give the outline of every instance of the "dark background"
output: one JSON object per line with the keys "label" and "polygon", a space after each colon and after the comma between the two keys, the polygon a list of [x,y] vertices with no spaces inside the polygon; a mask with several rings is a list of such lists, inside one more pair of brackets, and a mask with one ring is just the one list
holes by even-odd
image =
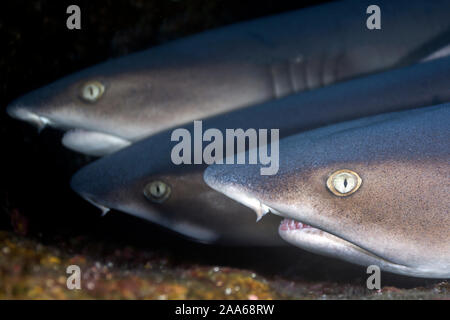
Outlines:
{"label": "dark background", "polygon": [[[66,75],[108,59],[160,44],[187,35],[239,21],[296,9],[328,1],[318,0],[274,1],[264,0],[254,1],[232,0],[145,0],[63,1],[57,0],[17,1],[0,1],[0,101],[1,143],[0,230],[9,230],[44,243],[57,244],[59,240],[80,237],[111,243],[131,244],[147,250],[164,250],[178,257],[195,263],[222,264],[240,267],[261,268],[261,256],[268,257],[267,252],[248,248],[220,248],[192,243],[162,228],[119,212],[112,212],[104,217],[100,217],[100,211],[77,196],[69,187],[70,178],[76,170],[93,159],[67,150],[61,144],[62,133],[46,127],[40,135],[34,127],[8,117],[4,109],[14,98],[45,85]],[[308,264],[303,267],[303,275],[311,279],[331,279],[335,281],[362,281],[353,275],[364,276],[365,272],[362,268],[304,252]],[[66,25],[66,9],[72,3],[81,7],[81,30],[67,30]],[[269,267],[275,273],[279,271],[277,259],[272,259]],[[277,251],[278,257],[284,253]]]}

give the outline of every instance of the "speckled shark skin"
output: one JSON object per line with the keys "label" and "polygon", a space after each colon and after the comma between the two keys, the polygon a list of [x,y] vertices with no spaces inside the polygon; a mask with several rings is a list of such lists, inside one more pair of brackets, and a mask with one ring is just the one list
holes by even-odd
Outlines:
{"label": "speckled shark skin", "polygon": [[[67,131],[62,143],[71,149],[91,155],[100,156],[114,152],[140,139],[180,124],[277,98],[293,93],[317,88],[358,76],[414,63],[448,54],[441,50],[449,43],[450,27],[450,2],[443,0],[378,0],[377,4],[382,8],[382,29],[371,31],[366,28],[366,9],[373,1],[341,1],[228,26],[189,37],[134,54],[105,62],[69,76],[17,99],[7,109],[11,116],[34,124],[41,128],[47,126],[56,127]],[[81,98],[86,94],[89,100]]]}
{"label": "speckled shark skin", "polygon": [[[278,174],[273,176],[260,176],[258,166],[244,165],[213,165],[207,168],[204,175],[206,183],[216,190],[240,202],[253,204],[253,209],[258,210],[262,206],[286,218],[279,227],[281,237],[292,244],[311,251],[340,258],[355,263],[365,265],[375,264],[387,271],[417,277],[450,278],[450,103],[438,106],[376,116],[330,126],[286,138],[280,142],[280,168]],[[360,176],[362,183],[358,189],[347,196],[337,196],[327,188],[327,181],[334,172],[342,169],[351,170]]]}
{"label": "speckled shark skin", "polygon": [[[172,129],[150,137],[112,155],[103,158],[88,165],[75,174],[71,183],[73,189],[83,197],[104,209],[110,208],[122,211],[159,224],[198,241],[243,245],[271,245],[283,243],[277,233],[280,219],[272,214],[255,224],[255,214],[245,206],[208,187],[203,180],[203,175],[206,165],[174,165],[170,157],[172,148],[176,143],[170,141]],[[241,128],[245,130],[249,128],[279,128],[280,138],[307,130],[334,123],[382,113],[415,108],[450,101],[450,59],[446,58],[427,63],[357,79],[236,111],[204,120],[202,129],[215,128],[223,131],[227,128]],[[153,181],[162,181],[171,187],[171,194],[164,202],[152,203],[143,194],[144,186]],[[189,123],[182,126],[193,133],[193,124]]]}

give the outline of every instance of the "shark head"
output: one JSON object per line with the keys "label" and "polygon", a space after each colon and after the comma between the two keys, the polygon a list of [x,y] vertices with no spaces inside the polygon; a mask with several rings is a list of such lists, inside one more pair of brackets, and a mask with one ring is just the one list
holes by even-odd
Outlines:
{"label": "shark head", "polygon": [[255,210],[258,214],[272,212],[285,218],[279,227],[279,233],[282,238],[294,245],[310,251],[343,259],[361,265],[375,264],[386,271],[418,277],[448,278],[450,267],[449,199],[449,125],[448,120],[450,107],[446,105],[439,107],[426,108],[411,111],[377,116],[335,125],[286,138],[280,141],[280,168],[275,176],[261,176],[257,165],[213,165],[207,168],[204,175],[205,182],[214,189]]}
{"label": "shark head", "polygon": [[170,132],[162,132],[135,143],[124,149],[93,162],[79,170],[71,179],[71,188],[85,199],[104,211],[106,208],[118,210],[162,226],[195,241],[206,243],[214,243],[254,245],[283,245],[273,227],[279,223],[279,217],[272,216],[255,226],[255,218],[249,209],[210,188],[204,183],[203,176],[205,165],[174,165],[170,157]]}
{"label": "shark head", "polygon": [[[7,107],[8,114],[14,118],[33,124],[41,130],[47,126],[64,130],[63,144],[70,149],[94,156],[102,156],[114,152],[127,146],[132,142],[196,118],[200,118],[231,108],[238,108],[251,102],[268,99],[260,87],[254,88],[250,85],[252,78],[244,75],[239,77],[247,91],[229,99],[226,83],[236,83],[233,72],[229,71],[233,66],[223,64],[211,65],[199,58],[194,58],[169,45],[148,50],[111,60],[70,75],[18,98]],[[214,81],[209,78],[216,72],[224,76]]]}
{"label": "shark head", "polygon": [[149,74],[127,66],[120,58],[68,76],[44,87],[31,92],[11,102],[7,109],[7,113],[12,117],[35,125],[40,130],[46,127],[52,127],[66,131],[63,140],[63,144],[71,149],[95,156],[107,154],[129,145],[131,141],[142,133],[139,123],[135,121],[134,129],[128,124],[139,109],[156,103],[155,99],[144,99],[152,94],[151,85],[154,81]]}

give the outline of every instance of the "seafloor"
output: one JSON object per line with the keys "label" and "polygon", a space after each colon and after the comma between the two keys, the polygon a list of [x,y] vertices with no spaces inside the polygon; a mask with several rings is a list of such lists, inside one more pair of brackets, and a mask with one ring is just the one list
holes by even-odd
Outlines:
{"label": "seafloor", "polygon": [[[127,246],[106,244],[81,237],[59,241],[57,245],[45,245],[36,239],[28,239],[9,232],[0,232],[0,299],[249,299],[253,300],[266,299],[450,299],[450,284],[445,281],[407,289],[385,286],[380,290],[369,290],[364,287],[364,282],[346,284],[324,281],[299,280],[281,276],[264,276],[252,270],[225,267],[218,265],[182,263],[173,258],[170,252],[162,254]],[[66,283],[68,275],[65,269],[70,265],[78,265],[81,270],[81,290],[69,290]]]}

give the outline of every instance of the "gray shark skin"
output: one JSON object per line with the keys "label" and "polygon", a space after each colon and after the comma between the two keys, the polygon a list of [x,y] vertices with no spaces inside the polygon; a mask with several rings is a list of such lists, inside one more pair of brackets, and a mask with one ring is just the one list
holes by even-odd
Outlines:
{"label": "gray shark skin", "polygon": [[[268,245],[281,243],[276,230],[280,220],[273,215],[267,216],[256,224],[253,211],[207,186],[201,177],[207,165],[174,165],[171,160],[171,151],[176,142],[171,142],[172,129],[157,134],[116,153],[100,159],[83,168],[74,175],[71,182],[73,190],[102,208],[113,208],[151,221],[202,242],[221,242],[227,244],[252,245]],[[203,121],[203,132],[209,128],[217,128],[223,132],[228,128],[252,128],[279,129],[280,138],[329,124],[387,112],[397,111],[450,101],[450,57],[430,62],[370,76],[287,97],[260,105],[250,107],[210,118]],[[151,181],[162,181],[171,187],[171,195],[163,203],[153,203],[144,196],[143,189]],[[182,125],[193,135],[193,123]]]}
{"label": "gray shark skin", "polygon": [[[450,103],[438,106],[381,115],[345,122],[289,137],[280,142],[280,166],[277,176],[260,176],[257,166],[241,165],[212,165],[206,169],[204,177],[207,184],[216,190],[242,203],[252,203],[255,210],[260,206],[268,207],[273,212],[287,218],[279,227],[281,237],[292,244],[311,251],[340,258],[355,263],[365,265],[375,264],[387,271],[417,277],[450,278]],[[338,196],[327,188],[327,182],[333,173],[342,169],[355,171],[363,181],[358,189],[346,196]]]}
{"label": "gray shark skin", "polygon": [[[396,67],[409,65],[422,60],[438,58],[449,53],[445,50],[450,38],[450,1],[401,0],[376,2],[382,8],[382,29],[371,31],[366,28],[366,9],[373,2],[365,1],[342,1],[236,24],[196,35],[100,64],[71,75],[17,99],[7,109],[11,116],[34,124],[41,128],[49,126],[67,130],[62,142],[66,147],[91,155],[100,156],[117,151],[140,139],[184,123],[284,96],[291,93],[313,89],[343,80]],[[102,87],[91,88],[93,83]]]}

